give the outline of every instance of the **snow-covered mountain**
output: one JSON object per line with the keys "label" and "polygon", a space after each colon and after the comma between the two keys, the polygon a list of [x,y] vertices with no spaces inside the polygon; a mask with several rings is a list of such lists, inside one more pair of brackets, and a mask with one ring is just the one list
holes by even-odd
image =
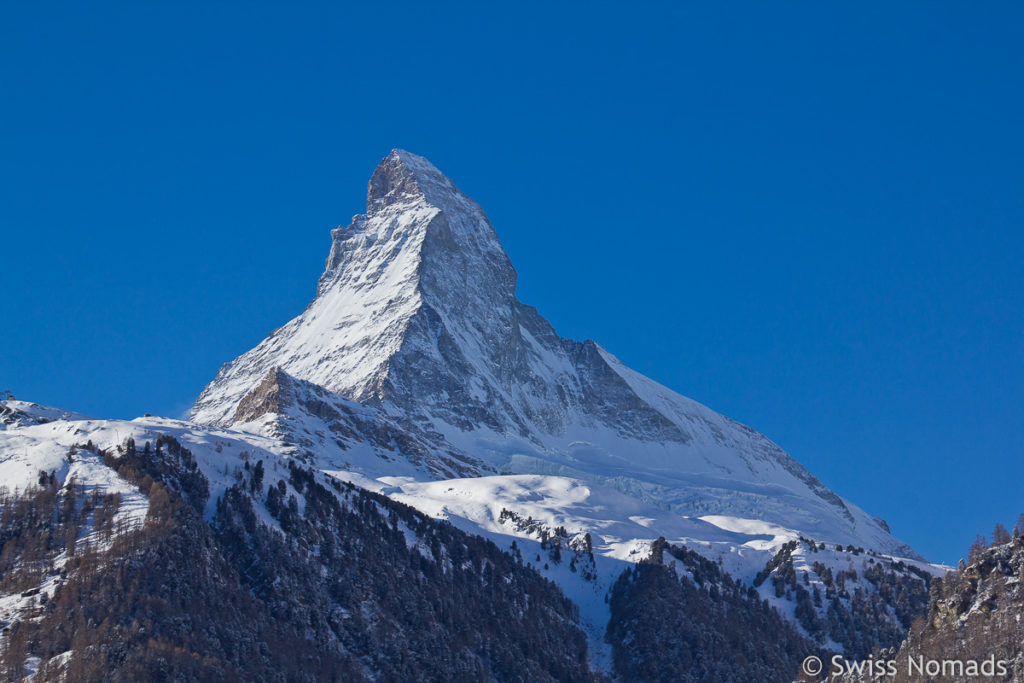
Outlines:
{"label": "snow-covered mountain", "polygon": [[192,420],[284,438],[326,462],[368,477],[403,475],[417,480],[514,474],[555,475],[616,490],[653,506],[693,518],[711,515],[760,520],[814,536],[902,555],[914,555],[882,522],[839,497],[766,437],[629,369],[595,342],[563,339],[537,311],[516,299],[516,273],[483,210],[423,157],[395,149],[378,165],[369,183],[366,213],[332,232],[333,244],[314,299],[302,314],[274,332],[257,347],[224,366],[193,407]]}
{"label": "snow-covered mountain", "polygon": [[[894,645],[924,604],[926,576],[943,573],[893,536],[885,524],[834,493],[766,437],[629,369],[596,342],[563,339],[537,311],[516,299],[516,274],[483,210],[424,158],[396,149],[382,161],[370,179],[366,213],[332,232],[332,247],[314,299],[301,314],[222,369],[197,399],[189,422],[147,416],[130,421],[102,420],[19,401],[0,401],[0,493],[23,492],[45,485],[75,496],[76,487],[118,496],[117,520],[129,527],[144,522],[147,501],[119,476],[120,459],[140,444],[166,440],[190,451],[185,475],[199,474],[209,488],[201,515],[214,527],[220,504],[243,488],[251,499],[254,521],[306,549],[314,547],[280,524],[282,499],[270,495],[299,466],[337,492],[338,479],[392,499],[492,542],[518,560],[521,569],[551,578],[578,609],[591,667],[612,672],[614,644],[606,638],[613,615],[611,601],[631,565],[656,555],[707,591],[710,574],[738,581],[777,608],[810,644],[861,654],[876,645]],[[0,594],[0,620],[28,611],[30,594]],[[266,474],[267,496],[249,468],[258,460]],[[295,515],[308,508],[300,482],[295,487]],[[697,571],[693,551],[717,567]],[[83,530],[95,546],[98,531]]]}

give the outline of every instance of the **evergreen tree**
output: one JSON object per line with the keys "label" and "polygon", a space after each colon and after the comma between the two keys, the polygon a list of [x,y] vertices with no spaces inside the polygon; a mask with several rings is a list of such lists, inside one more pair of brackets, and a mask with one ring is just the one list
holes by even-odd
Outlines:
{"label": "evergreen tree", "polygon": [[986,539],[983,535],[978,534],[975,540],[970,547],[968,557],[968,564],[974,564],[988,548],[988,544]]}
{"label": "evergreen tree", "polygon": [[253,470],[252,487],[252,491],[257,494],[261,493],[264,474],[263,460],[262,459],[258,461]]}

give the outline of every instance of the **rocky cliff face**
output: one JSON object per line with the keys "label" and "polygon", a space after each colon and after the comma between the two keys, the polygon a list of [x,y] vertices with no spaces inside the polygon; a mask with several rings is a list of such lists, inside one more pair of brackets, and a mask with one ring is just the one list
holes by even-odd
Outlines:
{"label": "rocky cliff face", "polygon": [[[507,473],[538,473],[571,476],[606,485],[685,515],[726,515],[760,519],[823,537],[907,555],[913,552],[893,538],[883,524],[836,495],[767,438],[632,371],[593,341],[578,342],[560,337],[539,313],[516,299],[516,273],[484,212],[426,159],[397,149],[382,161],[370,179],[366,213],[332,232],[332,247],[314,299],[307,309],[250,351],[224,366],[193,407],[193,421],[287,437],[315,456],[373,476],[392,474],[409,462],[418,475],[439,478]],[[265,400],[268,372],[300,381],[307,399],[284,404]],[[405,438],[367,439],[372,424]],[[341,428],[359,414],[363,429]],[[325,405],[346,416],[332,416]]]}

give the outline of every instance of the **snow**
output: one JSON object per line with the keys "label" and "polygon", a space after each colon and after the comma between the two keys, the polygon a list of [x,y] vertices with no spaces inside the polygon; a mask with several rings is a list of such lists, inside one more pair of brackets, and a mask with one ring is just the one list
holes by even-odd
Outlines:
{"label": "snow", "polygon": [[382,363],[399,349],[407,322],[421,305],[417,275],[419,251],[426,232],[420,226],[428,224],[440,211],[420,200],[385,209],[368,220],[360,219],[348,229],[335,231],[337,243],[360,255],[361,269],[343,269],[303,313],[275,332],[252,351],[223,368],[218,378],[222,381],[206,389],[193,410],[193,419],[199,422],[230,424],[234,406],[272,367],[279,367],[294,375],[344,394],[358,396],[364,394],[382,369]]}
{"label": "snow", "polygon": [[[373,479],[357,472],[333,470],[326,473],[407,504],[435,518],[447,520],[463,530],[488,538],[506,550],[515,542],[525,561],[556,582],[579,607],[584,630],[588,633],[594,666],[604,667],[611,659],[603,633],[610,615],[605,598],[625,567],[649,556],[651,542],[662,535],[669,542],[696,551],[748,585],[785,543],[801,539],[801,532],[759,520],[717,515],[694,518],[679,515],[610,488],[566,477],[541,475],[499,475],[435,481],[419,480],[406,476],[383,476]],[[569,570],[567,560],[558,565],[546,561],[547,551],[540,550],[539,539],[500,520],[502,510],[514,511],[523,518],[531,518],[550,529],[565,527],[569,533],[591,533],[597,576],[591,583]],[[812,584],[821,584],[810,567],[816,560],[837,571],[853,567],[862,575],[869,562],[901,560],[939,576],[947,569],[907,559],[835,551],[834,539],[824,549],[810,554],[802,544],[793,554],[795,569],[812,574]],[[782,613],[795,621],[793,602],[776,598],[769,582],[759,588],[762,597],[778,607]],[[841,651],[839,644],[827,643],[831,647]]]}

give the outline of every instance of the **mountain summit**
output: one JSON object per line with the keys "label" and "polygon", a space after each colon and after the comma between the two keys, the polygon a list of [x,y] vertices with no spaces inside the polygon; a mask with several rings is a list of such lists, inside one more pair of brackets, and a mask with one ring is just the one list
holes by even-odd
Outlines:
{"label": "mountain summit", "polygon": [[426,159],[397,149],[382,160],[369,181],[366,213],[332,232],[332,246],[314,299],[304,312],[225,367],[201,394],[191,413],[194,421],[260,433],[293,443],[296,451],[362,477],[407,476],[417,480],[500,475],[554,475],[616,491],[638,501],[693,518],[756,519],[817,537],[910,556],[914,552],[891,536],[886,525],[838,496],[767,438],[631,370],[595,342],[563,339],[537,311],[516,299],[516,273],[484,211]]}
{"label": "mountain summit", "polygon": [[[513,332],[515,272],[483,211],[424,158],[396,149],[381,162],[369,182],[366,214],[355,217],[351,225],[332,230],[332,246],[311,307],[250,352],[226,366],[198,400],[192,415],[202,421],[229,425],[237,402],[271,367],[278,366],[290,374],[357,401],[376,402],[404,397],[415,400],[421,383],[408,384],[412,378],[447,384],[452,404],[480,405],[452,382],[467,359],[458,357],[463,345],[453,335],[465,337],[462,341],[489,340],[481,350],[484,362],[496,360],[489,346]],[[401,363],[416,363],[415,374],[428,373],[430,378],[407,376],[413,368],[398,368]]]}

